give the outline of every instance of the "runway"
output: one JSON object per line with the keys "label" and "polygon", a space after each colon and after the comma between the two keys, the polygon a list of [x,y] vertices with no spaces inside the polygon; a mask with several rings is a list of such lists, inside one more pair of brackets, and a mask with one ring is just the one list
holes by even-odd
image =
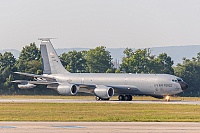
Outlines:
{"label": "runway", "polygon": [[140,100],[126,101],[116,101],[118,100],[110,101],[99,101],[83,99],[16,99],[12,98],[14,99],[0,99],[0,103],[6,103],[4,102],[13,103],[103,103],[101,102],[108,103],[130,103],[135,104],[133,103],[150,104],[185,104],[196,105],[200,105],[200,101],[189,101],[185,100],[181,101],[180,99],[180,101],[176,100],[172,100],[169,102],[164,101],[160,100],[142,100],[138,101]]}
{"label": "runway", "polygon": [[200,129],[200,123],[186,122],[0,122],[0,132],[3,133],[37,133],[35,132],[43,133],[67,133],[65,132],[74,133],[112,133],[131,133],[135,132],[144,133],[152,133],[150,132],[157,133],[179,133],[177,132],[186,133],[199,133]]}

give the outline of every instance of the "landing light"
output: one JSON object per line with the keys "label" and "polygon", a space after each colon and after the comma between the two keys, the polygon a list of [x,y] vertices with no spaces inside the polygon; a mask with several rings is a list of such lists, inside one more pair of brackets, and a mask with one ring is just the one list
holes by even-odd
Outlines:
{"label": "landing light", "polygon": [[170,96],[166,96],[165,98],[168,103],[170,100]]}

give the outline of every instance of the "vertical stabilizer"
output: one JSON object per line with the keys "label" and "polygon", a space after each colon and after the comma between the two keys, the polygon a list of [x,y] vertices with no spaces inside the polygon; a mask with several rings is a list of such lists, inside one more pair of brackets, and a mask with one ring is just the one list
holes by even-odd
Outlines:
{"label": "vertical stabilizer", "polygon": [[57,54],[55,50],[52,45],[51,41],[49,40],[52,38],[39,38],[39,40],[41,40],[40,48],[42,57],[43,70],[43,74],[62,74],[69,73],[63,66],[61,63],[60,59],[59,59]]}

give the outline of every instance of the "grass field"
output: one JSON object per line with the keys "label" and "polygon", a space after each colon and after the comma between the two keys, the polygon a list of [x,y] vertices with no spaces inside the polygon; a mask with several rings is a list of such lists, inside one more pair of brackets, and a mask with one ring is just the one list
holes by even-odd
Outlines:
{"label": "grass field", "polygon": [[98,121],[105,122],[133,122],[137,121],[144,122],[200,122],[200,105],[183,105],[161,104],[142,104],[120,103],[105,103],[100,103],[0,103],[0,121],[75,121],[100,122]]}
{"label": "grass field", "polygon": [[[75,121],[100,122],[98,121],[105,122],[134,122],[138,121],[143,122],[200,122],[200,105],[190,105],[168,104],[153,104],[119,103],[107,103],[103,102],[97,103],[0,103],[0,121],[72,121],[77,122]],[[36,98],[41,99],[94,99],[94,96],[34,96],[0,96],[0,98],[5,99],[9,98],[24,99],[32,99]],[[199,98],[190,98],[172,97],[172,100],[199,100]],[[159,100],[149,97],[134,97],[135,100]],[[112,100],[116,100],[118,98],[113,96]]]}

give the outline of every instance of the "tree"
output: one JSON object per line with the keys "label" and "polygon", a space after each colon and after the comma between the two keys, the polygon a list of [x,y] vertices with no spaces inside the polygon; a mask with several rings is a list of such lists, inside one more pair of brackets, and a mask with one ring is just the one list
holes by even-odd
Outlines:
{"label": "tree", "polygon": [[159,61],[159,67],[161,68],[160,71],[161,69],[160,73],[171,74],[173,75],[174,73],[174,71],[172,67],[174,63],[171,58],[171,57],[166,54],[167,53],[162,53],[161,55],[160,53],[158,57],[157,57]]}
{"label": "tree", "polygon": [[122,52],[124,53],[126,58],[130,58],[134,53],[132,49],[131,48],[127,48]]}
{"label": "tree", "polygon": [[70,72],[76,73],[77,72],[86,72],[87,67],[85,58],[84,57],[86,53],[86,51],[77,52],[76,50],[72,50],[74,51],[70,51],[67,53],[63,53],[60,57],[62,63],[66,69]]}
{"label": "tree", "polygon": [[181,64],[179,63],[175,68],[174,66],[175,74],[176,75],[180,77],[184,79],[183,80],[189,84],[189,89],[188,89],[184,92],[186,96],[191,96],[191,92],[192,93],[194,97],[195,96],[199,95],[200,91],[200,87],[199,89],[200,83],[200,60],[197,58],[199,58],[199,54],[198,52],[197,57],[193,57],[191,60],[184,58],[183,59],[183,63]]}
{"label": "tree", "polygon": [[111,61],[112,59],[112,58],[109,51],[108,52],[104,46],[100,46],[98,47],[94,48],[96,49],[91,49],[87,52],[86,57],[85,57],[89,72],[96,73],[105,73],[108,69],[112,68],[113,65]]}
{"label": "tree", "polygon": [[169,56],[165,53],[160,54],[157,58],[155,55],[151,55],[150,49],[139,49],[135,51],[134,51],[130,49],[126,48],[124,51],[125,56],[122,60],[122,65],[121,63],[120,69],[128,73],[159,73],[174,74],[174,71],[172,67],[173,63],[173,62],[170,56]]}
{"label": "tree", "polygon": [[28,46],[23,47],[23,49],[20,54],[19,59],[20,60],[24,61],[39,60],[41,59],[41,55],[40,51],[37,47],[35,43],[30,43],[30,45]]}
{"label": "tree", "polygon": [[18,60],[16,64],[17,71],[29,73],[40,74],[42,73],[42,69],[41,56],[40,50],[38,49],[35,43],[31,43],[29,46],[25,46],[21,52]]}
{"label": "tree", "polygon": [[133,52],[133,50],[126,48],[124,52],[125,53],[125,57],[122,59],[122,63],[120,67],[120,69],[126,72],[127,73],[148,73],[149,71],[150,55],[149,49],[139,49]]}
{"label": "tree", "polygon": [[11,82],[13,79],[12,72],[14,69],[14,65],[16,61],[16,60],[13,54],[9,52],[5,52],[4,55],[0,54],[0,87],[1,91],[6,91],[6,92],[11,89],[13,89],[13,84],[12,86]]}
{"label": "tree", "polygon": [[13,67],[16,61],[15,57],[14,56],[11,52],[5,52],[3,56],[1,53],[0,58],[0,60],[1,64],[0,62],[1,68],[4,68],[8,66],[11,67]]}

